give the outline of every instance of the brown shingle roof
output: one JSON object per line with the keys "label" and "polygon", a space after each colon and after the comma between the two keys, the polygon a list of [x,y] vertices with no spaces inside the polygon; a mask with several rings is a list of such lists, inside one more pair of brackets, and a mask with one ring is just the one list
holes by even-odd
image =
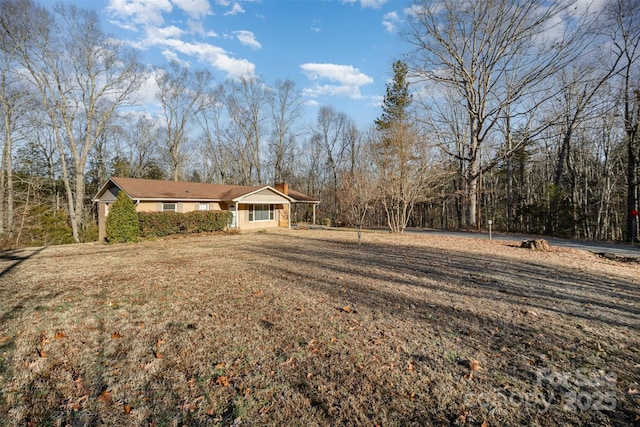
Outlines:
{"label": "brown shingle roof", "polygon": [[265,187],[266,186],[243,186],[187,182],[155,180],[117,177],[112,177],[111,180],[134,199],[173,199],[196,200],[231,200],[253,192]]}
{"label": "brown shingle roof", "polygon": [[[158,180],[116,177],[112,177],[111,181],[128,194],[132,199],[140,199],[155,200],[162,199],[199,200],[232,200],[254,192],[267,187],[266,185],[260,186],[246,186],[188,182]],[[289,190],[288,196],[298,202],[320,202],[310,197],[294,190]]]}
{"label": "brown shingle roof", "polygon": [[308,203],[319,203],[319,200],[315,199],[314,198],[294,190],[289,189],[288,194],[292,199],[297,202]]}

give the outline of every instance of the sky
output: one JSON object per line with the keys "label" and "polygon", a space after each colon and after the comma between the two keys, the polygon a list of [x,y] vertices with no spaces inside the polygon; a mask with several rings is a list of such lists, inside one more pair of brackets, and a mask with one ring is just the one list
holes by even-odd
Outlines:
{"label": "sky", "polygon": [[[165,65],[174,59],[195,69],[207,69],[212,72],[216,83],[245,76],[257,77],[270,86],[277,80],[292,80],[302,93],[305,106],[305,120],[311,124],[321,106],[329,105],[353,118],[361,129],[369,127],[380,114],[386,84],[392,77],[392,63],[403,56],[409,46],[398,36],[412,0],[80,0],[61,0],[97,11],[105,32],[140,50],[144,61],[150,65]],[[148,85],[145,99],[153,103],[153,85]],[[48,8],[58,0],[35,0]]]}

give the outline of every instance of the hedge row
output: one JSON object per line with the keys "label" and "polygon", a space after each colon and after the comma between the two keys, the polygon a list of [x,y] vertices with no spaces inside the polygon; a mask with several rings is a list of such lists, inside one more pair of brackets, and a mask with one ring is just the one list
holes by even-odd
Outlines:
{"label": "hedge row", "polygon": [[174,234],[191,234],[195,233],[220,231],[224,230],[231,224],[232,218],[232,213],[227,211],[194,211],[186,213],[166,212],[139,212],[138,217],[141,237],[161,237]]}

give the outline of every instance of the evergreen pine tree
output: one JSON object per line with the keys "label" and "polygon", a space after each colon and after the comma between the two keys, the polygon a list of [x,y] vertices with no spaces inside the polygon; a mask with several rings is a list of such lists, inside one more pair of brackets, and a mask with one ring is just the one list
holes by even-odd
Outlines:
{"label": "evergreen pine tree", "polygon": [[378,130],[386,130],[395,125],[402,125],[407,121],[408,109],[412,101],[412,96],[409,92],[409,82],[407,81],[408,67],[403,61],[399,60],[393,64],[394,77],[392,82],[386,84],[386,92],[382,106],[383,112],[382,116],[374,121]]}

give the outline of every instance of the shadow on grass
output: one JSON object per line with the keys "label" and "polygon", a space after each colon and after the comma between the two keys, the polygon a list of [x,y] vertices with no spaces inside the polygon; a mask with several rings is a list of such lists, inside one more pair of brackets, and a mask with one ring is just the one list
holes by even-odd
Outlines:
{"label": "shadow on grass", "polygon": [[4,268],[0,273],[0,279],[9,273],[20,264],[38,254],[44,250],[44,247],[42,247],[25,254],[26,250],[14,250],[2,251],[0,254],[0,262],[13,261],[13,263]]}
{"label": "shadow on grass", "polygon": [[[640,381],[632,362],[640,328],[640,289],[636,283],[617,277],[588,273],[566,267],[546,265],[537,261],[522,261],[498,255],[453,251],[395,242],[390,245],[370,242],[360,248],[354,243],[330,239],[311,239],[301,236],[281,236],[290,241],[281,246],[277,241],[260,243],[244,249],[255,254],[259,263],[279,277],[289,277],[293,286],[304,286],[311,292],[323,293],[338,308],[348,304],[413,322],[416,328],[432,328],[439,334],[464,337],[465,347],[470,351],[501,353],[510,357],[517,362],[500,365],[501,371],[528,384],[536,384],[535,365],[573,371],[586,367],[614,372],[618,375],[618,409],[609,416],[613,423],[623,425],[636,417],[633,398],[626,399],[626,388]],[[314,274],[306,274],[304,264],[314,265]],[[412,354],[417,360],[428,355]],[[282,246],[295,249],[283,253]]]}
{"label": "shadow on grass", "polygon": [[[551,311],[562,315],[640,330],[640,287],[634,283],[612,277],[589,274],[567,268],[550,267],[536,262],[523,262],[493,255],[477,256],[458,252],[405,245],[388,246],[371,242],[362,248],[341,241],[323,240],[330,248],[321,248],[313,244],[305,244],[305,238],[286,236],[290,239],[302,239],[295,253],[283,253],[279,245],[262,244],[254,249],[257,255],[268,255],[276,259],[287,259],[292,265],[285,273],[299,275],[305,270],[298,267],[302,264],[309,263],[335,274],[353,274],[355,270],[368,279],[439,291],[445,291],[439,284],[444,281],[448,284],[447,291],[460,296],[495,299],[531,308]],[[406,296],[400,297],[396,291],[385,292],[360,283],[349,283],[349,290],[357,294],[359,303],[375,308],[382,308],[399,303],[420,306],[423,302]],[[325,281],[317,277],[308,277],[309,281],[330,294],[338,294],[340,288],[335,282]]]}

